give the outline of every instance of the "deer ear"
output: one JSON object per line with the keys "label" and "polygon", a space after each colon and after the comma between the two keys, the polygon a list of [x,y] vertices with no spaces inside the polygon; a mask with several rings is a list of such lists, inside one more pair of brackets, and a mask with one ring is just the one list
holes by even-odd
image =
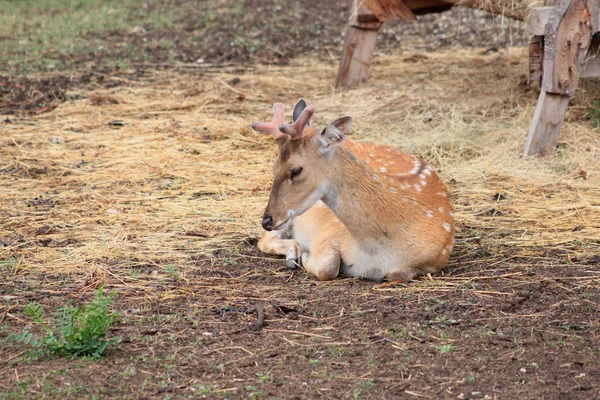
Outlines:
{"label": "deer ear", "polygon": [[[298,101],[295,105],[293,111],[292,118],[294,123],[297,119],[298,119],[304,110],[307,106],[307,105],[306,101],[302,98],[298,100]],[[310,120],[307,125],[308,126],[310,126]]]}
{"label": "deer ear", "polygon": [[350,133],[352,122],[352,118],[349,116],[345,116],[337,119],[327,126],[327,128],[321,132],[319,136],[319,140],[322,150],[330,151],[336,146],[342,143],[346,136],[351,134]]}

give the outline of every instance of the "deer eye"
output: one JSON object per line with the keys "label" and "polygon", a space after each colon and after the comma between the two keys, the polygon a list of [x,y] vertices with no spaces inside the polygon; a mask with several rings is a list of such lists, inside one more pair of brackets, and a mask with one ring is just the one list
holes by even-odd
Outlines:
{"label": "deer eye", "polygon": [[299,175],[300,175],[303,169],[304,168],[300,167],[298,168],[292,169],[291,174],[290,180],[291,178],[292,180]]}

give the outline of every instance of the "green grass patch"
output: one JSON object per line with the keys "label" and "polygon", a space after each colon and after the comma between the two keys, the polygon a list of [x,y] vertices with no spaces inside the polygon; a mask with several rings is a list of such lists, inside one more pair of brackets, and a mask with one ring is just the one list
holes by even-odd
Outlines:
{"label": "green grass patch", "polygon": [[[9,75],[53,71],[65,72],[80,69],[82,65],[104,63],[125,67],[133,60],[144,61],[144,50],[138,46],[131,45],[123,46],[121,42],[123,33],[130,32],[137,27],[155,31],[172,27],[176,20],[174,13],[182,10],[157,1],[120,0],[0,0],[0,69]],[[170,41],[159,45],[166,46],[173,45]],[[114,52],[120,53],[111,57]],[[120,56],[125,56],[120,62]]]}

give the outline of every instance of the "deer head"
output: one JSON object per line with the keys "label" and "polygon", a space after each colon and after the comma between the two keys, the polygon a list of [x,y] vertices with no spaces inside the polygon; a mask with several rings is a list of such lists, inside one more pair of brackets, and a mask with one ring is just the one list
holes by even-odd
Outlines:
{"label": "deer head", "polygon": [[[324,196],[328,190],[330,174],[335,173],[335,164],[332,157],[335,147],[340,144],[349,133],[352,121],[350,117],[342,117],[333,122],[320,132],[311,127],[309,122],[315,110],[302,99],[294,107],[292,124],[279,123],[278,133],[271,132],[279,144],[279,154],[273,166],[274,178],[270,198],[263,217],[262,226],[266,231],[286,229],[295,217],[302,214]],[[256,129],[267,125],[254,123],[252,128]]]}

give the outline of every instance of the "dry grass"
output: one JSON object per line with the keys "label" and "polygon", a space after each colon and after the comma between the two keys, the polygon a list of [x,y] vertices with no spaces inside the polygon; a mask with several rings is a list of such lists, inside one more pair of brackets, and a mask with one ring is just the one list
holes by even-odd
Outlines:
{"label": "dry grass", "polygon": [[520,20],[527,20],[530,7],[539,6],[543,5],[544,1],[538,0],[457,0],[452,2],[458,5],[463,5],[484,10],[490,12],[503,15],[507,17],[514,18]]}
{"label": "dry grass", "polygon": [[[117,270],[146,265],[176,265],[183,271],[194,267],[193,257],[236,245],[245,238],[261,235],[259,221],[270,188],[270,164],[276,152],[269,138],[250,131],[250,121],[267,119],[273,102],[282,100],[288,108],[301,96],[317,107],[316,124],[323,124],[345,113],[354,116],[355,140],[383,142],[426,157],[450,185],[462,237],[467,229],[482,232],[461,245],[469,252],[485,248],[498,257],[537,257],[553,249],[582,260],[599,252],[600,222],[600,138],[583,117],[599,86],[589,81],[574,101],[563,128],[558,156],[544,160],[520,159],[520,155],[537,96],[523,84],[526,58],[520,49],[509,54],[481,55],[477,51],[444,53],[421,57],[389,56],[378,58],[369,84],[348,92],[338,92],[333,86],[336,65],[300,60],[288,67],[255,67],[244,72],[222,69],[205,70],[202,74],[157,72],[140,85],[128,85],[108,91],[72,93],[81,99],[66,103],[51,113],[3,125],[1,140],[0,238],[9,245],[0,249],[0,259],[19,258],[14,274],[38,271],[86,276],[96,269],[123,281]],[[233,85],[232,78],[241,77],[241,82]],[[96,98],[119,100],[97,102]]]}

